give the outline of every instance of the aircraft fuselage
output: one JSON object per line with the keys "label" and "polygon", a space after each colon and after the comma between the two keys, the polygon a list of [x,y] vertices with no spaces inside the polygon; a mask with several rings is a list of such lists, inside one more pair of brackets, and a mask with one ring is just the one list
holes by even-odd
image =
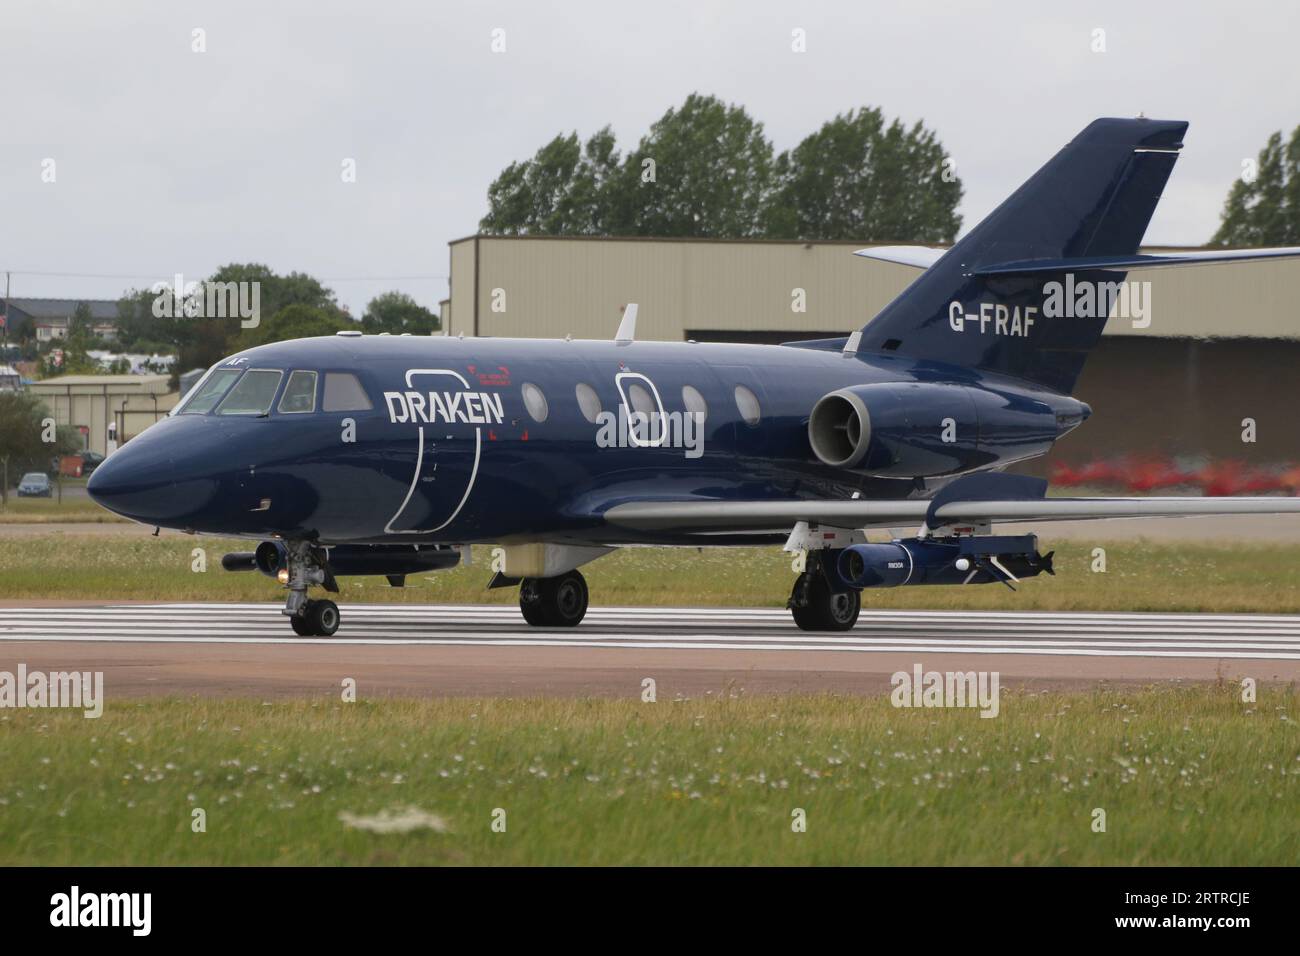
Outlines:
{"label": "aircraft fuselage", "polygon": [[[283,372],[267,414],[175,413],[123,446],[97,473],[95,496],[113,509],[146,523],[198,532],[255,538],[311,538],[324,543],[459,543],[538,540],[616,544],[701,543],[697,536],[610,528],[599,517],[605,509],[622,501],[664,499],[883,498],[928,497],[952,475],[1043,454],[1065,427],[999,447],[962,423],[946,435],[917,417],[918,439],[933,462],[929,480],[887,477],[824,465],[811,451],[807,431],[810,411],[819,398],[835,389],[870,383],[954,383],[975,391],[995,413],[1048,405],[1074,427],[1081,404],[1028,382],[884,353],[846,356],[839,349],[757,345],[386,336],[337,336],[270,344],[234,355],[216,368]],[[323,378],[334,371],[357,375],[370,407],[329,410],[325,404]],[[314,411],[290,414],[279,408],[293,370],[318,372]],[[770,536],[711,536],[712,544],[755,542]]]}

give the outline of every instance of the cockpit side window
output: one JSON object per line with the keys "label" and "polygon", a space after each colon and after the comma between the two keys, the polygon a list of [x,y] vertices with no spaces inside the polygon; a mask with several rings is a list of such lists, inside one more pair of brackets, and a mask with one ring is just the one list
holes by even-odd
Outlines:
{"label": "cockpit side window", "polygon": [[280,370],[250,369],[221,402],[217,409],[217,415],[240,415],[259,416],[268,414],[283,374]]}
{"label": "cockpit side window", "polygon": [[277,408],[281,414],[298,414],[315,412],[317,373],[312,371],[297,370],[292,372]]}
{"label": "cockpit side window", "polygon": [[242,368],[221,368],[210,371],[192,390],[175,414],[208,414],[230,387],[243,373]]}
{"label": "cockpit side window", "polygon": [[369,410],[374,407],[355,374],[344,372],[326,372],[325,377],[322,402],[322,408],[324,412],[357,411]]}

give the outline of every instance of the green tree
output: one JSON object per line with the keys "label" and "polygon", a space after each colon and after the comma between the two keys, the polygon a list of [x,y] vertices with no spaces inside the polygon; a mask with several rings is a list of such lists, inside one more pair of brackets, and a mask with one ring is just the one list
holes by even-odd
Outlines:
{"label": "green tree", "polygon": [[576,134],[558,135],[528,160],[512,163],[490,185],[488,193],[489,210],[479,224],[483,231],[504,235],[601,235],[608,230],[607,214],[612,206],[608,194],[617,177],[619,160],[613,133],[608,126],[594,134],[582,147]]}
{"label": "green tree", "polygon": [[268,318],[263,318],[257,327],[242,330],[237,338],[231,343],[230,352],[235,352],[260,345],[291,339],[333,334],[338,331],[357,327],[355,323],[338,310],[296,303],[283,308]]}
{"label": "green tree", "polygon": [[489,211],[479,225],[484,231],[505,234],[582,235],[636,235],[678,237],[890,240],[908,242],[952,242],[961,224],[958,207],[964,189],[935,133],[918,122],[909,129],[897,120],[887,124],[879,109],[863,108],[836,117],[791,150],[775,158],[762,126],[742,108],[696,92],[656,121],[636,149],[621,160],[608,125],[581,147],[576,133],[557,136],[529,160],[511,164],[489,187]]}
{"label": "green tree", "polygon": [[117,341],[121,348],[128,351],[156,353],[176,353],[181,335],[180,323],[187,320],[166,314],[160,316],[155,314],[155,303],[159,295],[148,289],[133,289],[127,291],[117,302]]}
{"label": "green tree", "polygon": [[888,241],[915,243],[951,242],[960,228],[961,218],[956,211],[964,190],[935,134],[918,122],[909,130],[897,119],[887,125],[880,109],[864,107],[835,117],[776,160],[776,191],[767,214],[767,234],[774,239]]}
{"label": "green tree", "polygon": [[294,336],[258,330],[268,319],[295,305],[326,314],[341,322],[349,321],[346,314],[337,304],[334,292],[312,276],[299,272],[282,275],[259,263],[231,263],[220,268],[199,286],[200,296],[208,283],[244,283],[244,301],[257,307],[258,328],[244,329],[242,316],[209,317],[184,315],[184,302],[175,303],[170,292],[161,285],[146,290],[129,290],[119,301],[119,340],[125,348],[178,354],[178,359],[173,366],[173,385],[182,372],[195,368],[206,368],[249,343],[258,344]]}
{"label": "green tree", "polygon": [[740,106],[724,104],[719,98],[692,93],[679,108],[667,110],[624,161],[616,189],[610,191],[611,208],[608,219],[616,232],[638,235],[678,237],[746,238],[764,235],[764,213],[772,185],[773,149],[759,124]]}
{"label": "green tree", "polygon": [[80,301],[75,307],[73,312],[69,319],[67,340],[89,345],[94,339],[94,321],[92,312],[88,304]]}
{"label": "green tree", "polygon": [[385,332],[396,334],[408,333],[422,335],[427,335],[440,330],[440,318],[408,295],[398,291],[390,291],[376,296],[367,306],[361,321],[361,331],[370,334]]}
{"label": "green tree", "polygon": [[84,348],[72,345],[66,340],[54,340],[41,358],[38,368],[39,378],[46,378],[65,375],[86,375],[101,374],[103,371],[97,362],[89,356]]}
{"label": "green tree", "polygon": [[[59,426],[51,433],[44,423],[49,414],[46,406],[33,395],[23,392],[2,392],[0,396],[0,474],[5,477],[0,482],[0,500],[7,504],[8,485],[17,481],[25,470],[48,471],[52,457],[73,452],[81,447],[80,435],[70,426]],[[52,443],[44,440],[53,437]]]}
{"label": "green tree", "polygon": [[1300,126],[1297,126],[1284,149],[1281,131],[1274,132],[1258,155],[1253,178],[1243,175],[1233,185],[1228,194],[1221,216],[1221,225],[1211,240],[1211,245],[1237,247],[1284,246],[1300,244]]}
{"label": "green tree", "polygon": [[98,362],[87,353],[101,343],[95,338],[93,316],[87,303],[82,302],[77,304],[69,319],[67,333],[64,337],[51,340],[42,355],[39,370],[41,377],[72,375],[97,374],[101,372]]}
{"label": "green tree", "polygon": [[[179,359],[176,368],[176,375],[191,368],[207,368],[229,354],[251,346],[308,335],[325,334],[347,326],[348,318],[336,302],[335,294],[316,279],[304,273],[294,272],[281,276],[265,265],[252,263],[224,265],[209,278],[209,282],[257,283],[258,326],[244,329],[240,317],[180,319]],[[281,317],[291,306],[298,306],[302,309]]]}

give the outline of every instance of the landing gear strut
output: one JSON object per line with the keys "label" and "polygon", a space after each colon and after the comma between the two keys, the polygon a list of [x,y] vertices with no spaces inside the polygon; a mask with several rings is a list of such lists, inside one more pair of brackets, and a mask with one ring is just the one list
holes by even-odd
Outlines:
{"label": "landing gear strut", "polygon": [[521,581],[519,598],[521,611],[528,624],[537,627],[573,627],[578,625],[585,615],[588,605],[588,589],[583,575],[575,569],[559,576],[547,578],[525,578]]}
{"label": "landing gear strut", "polygon": [[808,554],[806,570],[797,578],[787,605],[797,626],[804,631],[848,631],[856,624],[860,611],[860,592],[840,584],[836,575],[824,565],[823,552],[813,551]]}
{"label": "landing gear strut", "polygon": [[340,622],[340,612],[334,601],[308,599],[307,594],[309,586],[319,585],[332,593],[338,593],[338,587],[325,559],[325,552],[310,541],[286,541],[284,553],[284,567],[279,573],[289,592],[283,612],[288,617],[293,631],[300,636],[332,636],[338,629]]}

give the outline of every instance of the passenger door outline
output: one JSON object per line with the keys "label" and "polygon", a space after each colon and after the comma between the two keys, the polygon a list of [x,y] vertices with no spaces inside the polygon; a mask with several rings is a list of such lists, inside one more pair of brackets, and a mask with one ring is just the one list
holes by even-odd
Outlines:
{"label": "passenger door outline", "polygon": [[[436,527],[424,529],[418,528],[395,530],[392,526],[402,515],[408,506],[422,478],[425,454],[425,424],[420,424],[417,440],[417,457],[411,483],[401,504],[383,528],[386,534],[432,534],[450,525],[460,513],[474,488],[480,464],[482,444],[482,426],[475,425],[473,465],[464,492],[452,514]],[[405,381],[408,389],[413,387],[412,377],[422,375],[437,375],[450,376],[457,380],[463,389],[469,391],[469,382],[458,372],[451,369],[411,369],[406,372]]]}
{"label": "passenger door outline", "polygon": [[[656,385],[647,375],[637,372],[624,371],[616,374],[615,382],[622,404],[628,415],[628,442],[633,447],[661,447],[668,436],[667,422],[663,402]],[[658,423],[658,436],[657,440],[640,441],[631,425],[631,415],[635,412],[622,382],[629,378],[642,380],[649,388],[657,407]],[[655,431],[652,423],[650,434],[654,435]]]}

